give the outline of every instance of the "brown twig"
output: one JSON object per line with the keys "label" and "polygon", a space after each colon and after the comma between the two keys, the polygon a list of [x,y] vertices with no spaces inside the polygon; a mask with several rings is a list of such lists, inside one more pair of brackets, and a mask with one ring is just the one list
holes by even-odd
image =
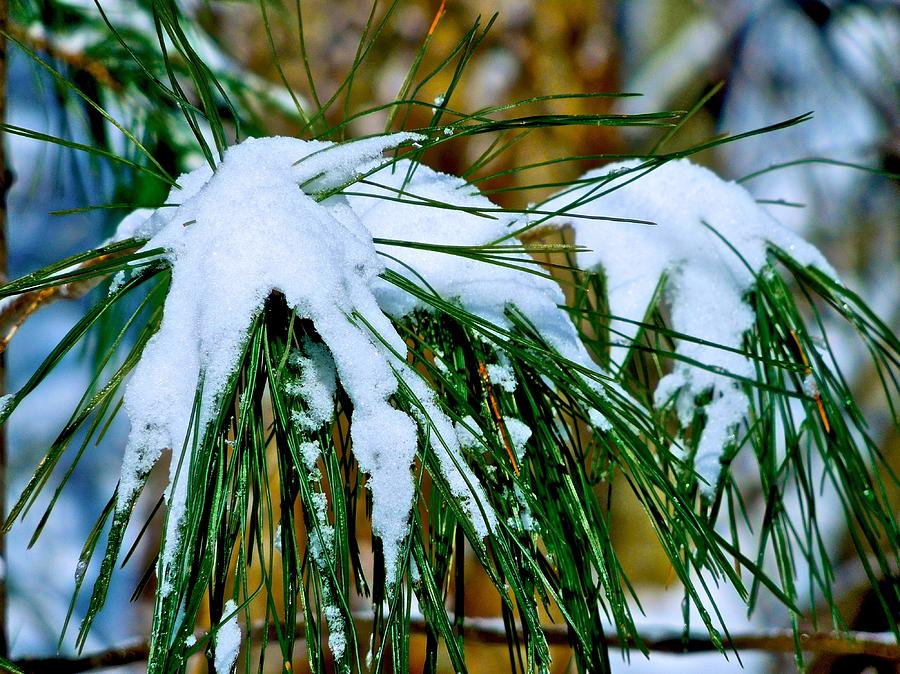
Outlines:
{"label": "brown twig", "polygon": [[[58,674],[70,674],[126,665],[145,661],[149,654],[149,646],[145,641],[136,643],[80,657],[56,657],[23,659],[15,662],[16,666],[25,673]],[[0,671],[5,671],[1,666]]]}
{"label": "brown twig", "polygon": [[[0,355],[5,351],[16,332],[33,313],[43,306],[58,299],[78,299],[82,297],[99,284],[104,275],[93,278],[62,284],[48,288],[26,292],[12,298],[0,308]],[[131,249],[105,255],[99,256],[83,264],[79,268],[86,268],[134,251]]]}
{"label": "brown twig", "polygon": [[[833,655],[861,655],[900,662],[900,647],[892,634],[864,632],[817,632],[800,634],[799,639],[803,651],[807,653],[827,653]],[[147,642],[137,642],[125,646],[81,657],[68,658],[62,657],[22,659],[14,663],[27,674],[74,674],[109,667],[126,665],[146,660],[149,650]],[[720,650],[709,637],[692,636],[685,641],[681,631],[667,628],[649,631],[641,635],[641,640],[649,651],[672,654],[690,654],[714,652]],[[753,650],[771,653],[794,653],[795,641],[793,632],[787,628],[750,633],[736,633],[723,641],[723,649],[742,651]],[[469,617],[464,621],[462,632],[464,637],[480,644],[506,645],[508,641],[504,625],[501,619]],[[569,646],[569,637],[567,627],[559,625],[550,625],[543,628],[550,646]],[[370,613],[353,613],[353,620],[358,630],[371,630],[373,619]],[[257,623],[252,629],[251,638],[259,639],[267,629],[269,639],[278,639],[273,626]],[[410,623],[410,631],[414,634],[424,634],[426,630],[425,618],[415,616]],[[608,636],[608,645],[613,648],[636,647],[636,641],[630,640],[625,644],[614,634]],[[294,633],[305,635],[305,625],[299,622]],[[197,636],[201,639],[207,637],[205,633]]]}

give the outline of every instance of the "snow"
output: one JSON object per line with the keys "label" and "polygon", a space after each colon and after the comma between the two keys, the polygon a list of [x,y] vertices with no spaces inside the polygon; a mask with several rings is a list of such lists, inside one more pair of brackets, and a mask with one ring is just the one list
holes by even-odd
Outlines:
{"label": "snow", "polygon": [[524,494],[518,484],[513,484],[513,493],[520,506],[519,517],[519,523],[524,531],[533,531],[535,528],[535,522],[532,514]]}
{"label": "snow", "polygon": [[116,293],[122,285],[124,285],[127,279],[125,270],[121,270],[112,277],[109,288],[108,293],[110,296]]}
{"label": "snow", "polygon": [[488,377],[492,384],[496,385],[506,392],[510,393],[514,392],[517,386],[517,381],[514,370],[509,360],[504,357],[499,353],[500,358],[500,362],[488,364],[487,367]]}
{"label": "snow", "polygon": [[819,394],[818,386],[815,378],[813,374],[809,373],[804,378],[802,382],[802,389],[804,394],[810,397],[817,397]]}
{"label": "snow", "polygon": [[[187,473],[174,480],[197,388],[202,376],[199,427],[204,431],[213,417],[216,405],[239,361],[251,323],[272,291],[279,288],[300,317],[311,319],[330,352],[342,384],[354,404],[353,444],[360,466],[373,477],[373,526],[389,548],[402,538],[413,491],[409,471],[416,445],[414,423],[387,402],[396,389],[395,375],[380,342],[350,318],[356,312],[399,350],[404,344],[379,310],[368,286],[381,267],[370,238],[346,207],[321,205],[297,186],[304,182],[327,190],[352,178],[360,167],[380,155],[386,146],[407,140],[407,134],[338,146],[332,171],[324,177],[328,145],[280,138],[247,141],[230,149],[214,176],[206,166],[180,178],[181,190],[173,190],[167,202],[181,205],[126,219],[118,234],[152,236],[144,248],[163,248],[172,266],[172,282],[159,331],[145,349],[126,389],[125,404],[132,426],[122,472],[118,508],[128,508],[138,487],[165,447],[174,449],[167,501],[169,510],[163,568],[174,559],[186,495]],[[307,344],[307,356],[315,365],[315,385],[304,394],[309,409],[298,420],[306,426],[323,421],[328,371],[322,350]],[[383,495],[389,482],[410,482],[408,489],[398,485],[395,491],[409,499]],[[357,157],[357,167],[349,160],[351,150]]]}
{"label": "snow", "polygon": [[483,444],[480,438],[480,429],[476,421],[471,415],[467,415],[458,422],[454,423],[454,430],[460,447],[468,449],[472,448],[476,448]]}
{"label": "snow", "polygon": [[[721,180],[713,172],[684,160],[669,162],[650,172],[617,173],[641,165],[637,162],[624,162],[586,173],[584,180],[613,176],[605,185],[595,182],[562,192],[541,206],[543,210],[566,211],[552,219],[556,226],[573,225],[576,243],[590,250],[576,254],[578,266],[584,269],[602,268],[607,277],[610,312],[613,316],[634,321],[644,320],[661,278],[665,279],[664,298],[670,309],[673,330],[732,349],[741,349],[744,335],[753,327],[754,315],[745,298],[755,285],[755,275],[765,269],[769,246],[778,246],[802,264],[814,266],[834,277],[833,270],[815,248],[788,230],[761,208],[741,186]],[[711,390],[713,399],[701,409],[707,419],[693,463],[708,495],[715,487],[720,473],[720,457],[747,413],[749,403],[739,381],[679,359],[671,373],[662,378],[655,391],[656,405],[674,404],[683,427],[694,417],[696,396]],[[753,364],[743,354],[680,338],[675,349],[680,356],[741,377],[754,377]],[[625,342],[612,350],[613,362],[622,364],[638,328],[635,324],[617,322],[615,328],[625,334]],[[652,221],[656,225],[588,220],[578,215],[626,218]],[[740,258],[705,223],[713,228],[740,253]],[[613,187],[618,189],[597,197]]]}
{"label": "snow", "polygon": [[[444,300],[455,302],[466,311],[503,329],[513,328],[506,311],[513,307],[526,318],[548,345],[565,358],[591,371],[600,372],[587,353],[570,319],[562,307],[566,301],[561,289],[551,278],[522,270],[536,270],[531,258],[525,253],[508,252],[497,246],[493,252],[502,251],[505,261],[522,262],[516,269],[439,250],[425,250],[381,243],[377,248],[391,257],[384,261],[388,268],[419,285],[425,284]],[[411,162],[402,160],[371,175],[365,184],[356,185],[349,192],[348,201],[374,238],[425,243],[434,246],[484,246],[507,236],[519,225],[516,214],[499,212],[498,207],[461,178],[437,172],[420,164],[407,182]],[[428,311],[431,306],[382,279],[375,279],[375,294],[382,309],[392,317],[400,318],[418,309]],[[502,359],[489,373],[507,391],[511,385],[501,373],[504,363]],[[587,383],[603,397],[603,389],[592,380]],[[505,243],[510,246],[522,247],[518,239],[511,237]]]}
{"label": "snow", "polygon": [[237,607],[234,601],[229,599],[224,606],[223,615],[230,616],[219,627],[215,635],[214,662],[216,671],[225,674],[233,671],[235,666],[242,642],[242,633],[238,621]]}
{"label": "snow", "polygon": [[518,419],[507,417],[503,420],[511,445],[516,455],[517,460],[521,461],[525,454],[527,442],[532,437],[532,430],[525,423]]}
{"label": "snow", "polygon": [[7,412],[11,404],[15,398],[14,394],[7,394],[0,397],[0,418],[5,418],[7,416]]}
{"label": "snow", "polygon": [[317,443],[308,441],[300,444],[299,449],[301,456],[308,471],[312,474],[316,464],[321,454],[321,448]]}
{"label": "snow", "polygon": [[603,414],[592,408],[589,412],[589,421],[594,427],[602,431],[608,431],[612,430],[612,424]]}
{"label": "snow", "polygon": [[465,463],[459,442],[456,428],[449,418],[439,409],[433,398],[431,390],[423,379],[409,368],[404,368],[401,375],[410,392],[419,402],[419,407],[412,410],[414,416],[419,424],[427,433],[427,450],[434,452],[450,491],[467,514],[474,529],[480,538],[484,538],[497,524],[495,515],[490,507],[487,497],[480,483]]}
{"label": "snow", "polygon": [[345,633],[346,627],[343,615],[339,607],[332,604],[326,604],[324,611],[329,631],[328,641],[329,647],[335,659],[339,661],[343,658],[346,652],[347,640]]}
{"label": "snow", "polygon": [[[370,176],[366,184],[354,186],[348,201],[373,237],[429,244],[435,246],[482,246],[507,235],[515,216],[493,212],[497,207],[473,187],[460,178],[436,172],[422,165],[416,167],[411,179],[404,185],[410,166],[409,161],[401,161]],[[458,302],[462,308],[503,328],[512,327],[505,311],[508,306],[516,306],[541,323],[549,336],[571,348],[577,339],[571,322],[560,320],[561,310],[557,307],[565,301],[562,292],[554,282],[538,276],[441,251],[416,249],[400,246],[382,245],[378,248],[395,258],[385,260],[386,267],[420,284],[422,279],[443,299]],[[430,306],[383,280],[377,280],[375,287],[379,303],[389,315],[399,318],[417,309],[429,310]],[[503,254],[522,261],[522,267],[533,268],[525,254]],[[435,202],[453,207],[432,206]],[[518,241],[510,241],[510,245],[520,245]],[[476,209],[485,215],[471,213]]]}
{"label": "snow", "polygon": [[[507,437],[518,460],[523,459],[526,449],[527,443],[533,434],[532,429],[520,420],[512,417],[503,417],[503,423]],[[481,429],[473,416],[467,415],[454,424],[455,434],[460,447],[468,449],[475,449],[485,447]]]}
{"label": "snow", "polygon": [[[513,328],[506,311],[514,306],[561,356],[597,372],[564,309],[564,294],[552,279],[449,253],[374,243],[374,239],[401,239],[440,245],[482,246],[508,234],[516,223],[466,182],[418,165],[408,185],[409,161],[378,170],[383,150],[419,138],[404,132],[339,145],[285,138],[250,139],[229,149],[215,172],[205,165],[181,177],[162,208],[137,211],[122,220],[115,237],[146,239],[144,250],[161,249],[173,272],[160,329],[147,345],[127,385],[124,404],[132,425],[121,475],[117,509],[129,509],[141,484],[166,447],[173,450],[167,499],[168,513],[162,556],[161,592],[170,592],[170,568],[178,556],[191,459],[190,442],[183,451],[199,386],[202,382],[196,425],[204,434],[239,363],[251,325],[272,291],[279,290],[299,318],[311,321],[319,340],[307,339],[289,355],[284,388],[293,406],[292,419],[302,437],[331,422],[338,381],[353,405],[350,432],[353,451],[372,491],[372,532],[382,539],[387,577],[394,580],[415,494],[411,468],[418,448],[435,452],[448,488],[470,518],[477,535],[485,538],[497,523],[482,487],[465,463],[456,427],[435,402],[433,390],[405,361],[407,346],[390,321],[428,306],[379,277],[386,266],[434,289],[441,297],[503,329]],[[509,361],[497,353],[488,375],[502,390],[514,391],[515,382]],[[418,401],[408,413],[395,407],[393,400],[401,387]],[[319,453],[314,446],[302,445],[302,459],[311,472]],[[367,172],[373,172],[368,182],[351,186],[347,196],[333,194]],[[513,253],[526,267],[531,260],[523,253]],[[432,207],[433,201],[465,209]],[[588,381],[601,394],[599,383]]]}
{"label": "snow", "polygon": [[307,338],[303,341],[303,350],[295,349],[288,360],[288,364],[299,373],[297,378],[289,380],[285,388],[289,396],[299,398],[305,405],[305,410],[293,410],[292,419],[304,431],[314,431],[333,419],[336,390],[336,374],[334,362],[326,347]]}
{"label": "snow", "polygon": [[346,651],[347,640],[346,635],[347,625],[340,607],[335,604],[335,590],[329,576],[329,568],[336,564],[334,544],[335,531],[328,517],[328,502],[326,494],[318,492],[312,494],[318,529],[309,532],[308,544],[313,560],[321,572],[322,596],[323,608],[329,633],[328,644],[336,661],[342,659]]}
{"label": "snow", "polygon": [[[421,433],[435,452],[452,494],[464,505],[479,536],[487,536],[495,522],[483,490],[465,465],[452,422],[440,411],[426,382],[405,363],[406,345],[389,320],[412,309],[415,303],[396,295],[378,276],[384,267],[368,230],[344,196],[333,196],[317,202],[311,195],[335,190],[376,165],[384,149],[415,138],[409,133],[338,145],[285,138],[251,139],[229,149],[214,174],[206,165],[179,178],[180,189],[173,189],[164,208],[130,214],[119,226],[116,239],[134,236],[147,240],[143,249],[162,249],[173,271],[161,327],[145,348],[127,386],[124,405],[132,425],[123,463],[117,509],[129,509],[142,482],[165,449],[173,449],[167,498],[168,514],[162,558],[161,592],[170,592],[169,571],[179,551],[191,455],[190,444],[183,450],[199,385],[202,381],[197,426],[204,433],[240,360],[250,326],[272,290],[280,290],[299,318],[310,320],[322,343],[307,341],[288,359],[295,376],[287,381],[287,393],[299,403],[292,418],[302,433],[320,427],[331,419],[336,378],[352,402],[351,437],[353,451],[372,491],[372,531],[383,540],[387,577],[394,578],[414,496],[412,466]],[[452,294],[480,314],[508,324],[502,308],[515,297],[530,298],[529,312],[549,338],[572,353],[578,344],[574,329],[556,305],[563,297],[551,281],[534,282],[531,274],[508,273],[499,292],[481,270],[481,278],[455,288]],[[392,405],[400,381],[421,403],[411,416]],[[419,177],[438,176],[428,183],[437,198],[461,184],[420,169]],[[303,458],[309,468],[319,455],[311,446],[303,448]],[[409,224],[418,233],[424,225],[421,218]],[[495,223],[480,238],[494,238]],[[441,255],[455,263],[463,258]]]}
{"label": "snow", "polygon": [[334,555],[334,529],[328,517],[328,501],[325,493],[317,492],[312,494],[318,529],[318,533],[310,532],[308,545],[314,561],[323,570],[328,569],[329,559]]}

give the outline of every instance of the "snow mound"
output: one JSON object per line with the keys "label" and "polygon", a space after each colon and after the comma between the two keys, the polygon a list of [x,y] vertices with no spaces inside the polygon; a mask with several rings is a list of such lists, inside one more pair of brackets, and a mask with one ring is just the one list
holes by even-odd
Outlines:
{"label": "snow mound", "polygon": [[[170,592],[169,571],[177,553],[186,500],[191,447],[185,443],[198,386],[202,381],[198,423],[202,434],[213,419],[220,399],[239,363],[251,325],[272,291],[279,290],[298,316],[311,321],[324,346],[309,345],[291,361],[307,372],[292,382],[291,396],[306,406],[295,418],[300,432],[327,422],[335,375],[353,404],[351,435],[353,451],[373,493],[372,530],[383,540],[388,577],[393,579],[415,492],[411,470],[418,438],[416,421],[424,433],[438,433],[442,442],[432,442],[453,492],[470,514],[476,532],[485,537],[495,521],[478,506],[487,502],[474,476],[460,474],[465,468],[452,425],[433,401],[430,387],[405,364],[406,345],[382,310],[374,290],[383,267],[369,233],[340,195],[319,202],[307,190],[321,193],[351,182],[388,148],[416,137],[411,134],[397,134],[340,145],[281,138],[251,139],[229,149],[214,173],[204,166],[180,178],[180,189],[173,189],[166,203],[180,205],[134,214],[124,220],[117,236],[147,238],[145,249],[163,249],[173,274],[160,329],[147,345],[127,385],[124,404],[132,425],[123,463],[117,508],[129,509],[143,480],[166,448],[173,449],[167,498],[168,516],[163,559],[162,592]],[[401,377],[422,401],[427,418],[417,409],[415,420],[391,404]]]}
{"label": "snow mound", "polygon": [[[514,263],[515,268],[443,251],[379,244],[377,249],[386,254],[385,266],[420,286],[424,284],[444,300],[455,302],[466,311],[503,329],[513,328],[507,310],[514,307],[559,355],[591,371],[604,374],[589,356],[563,306],[566,300],[559,285],[550,278],[526,270],[540,271],[525,252],[503,251],[502,245],[521,248],[522,242],[513,237],[490,252],[503,254],[504,261]],[[355,185],[347,200],[375,239],[422,243],[434,246],[486,246],[510,234],[517,224],[515,214],[505,213],[465,180],[418,165],[409,180],[410,161],[400,161],[371,175],[364,184]],[[417,309],[430,310],[430,305],[382,279],[376,279],[373,289],[385,313],[397,318],[407,315]],[[499,363],[490,365],[489,375],[492,382],[509,392],[515,388],[512,370],[503,353],[497,353]],[[593,378],[585,382],[604,399],[605,391]],[[605,422],[598,410],[593,410],[593,418]]]}
{"label": "snow mound", "polygon": [[[542,205],[542,209],[565,212],[553,218],[555,226],[573,225],[576,243],[590,250],[578,253],[577,262],[582,269],[602,269],[606,275],[611,315],[638,322],[645,318],[660,280],[665,279],[664,297],[670,309],[672,328],[678,332],[733,349],[741,349],[744,336],[754,325],[754,313],[745,299],[767,262],[767,251],[772,245],[782,249],[803,265],[814,266],[834,277],[835,273],[817,250],[787,229],[761,208],[744,188],[686,160],[672,161],[641,176],[641,171],[625,173],[607,182],[593,182],[562,192]],[[695,471],[703,480],[705,493],[711,493],[719,480],[721,455],[749,410],[749,402],[739,382],[680,360],[655,389],[656,404],[675,403],[682,425],[688,425],[696,409],[695,398],[712,390],[712,400],[702,408],[706,421],[694,460]],[[676,351],[681,356],[742,377],[754,378],[753,364],[742,354],[683,339],[677,341]],[[639,326],[618,321],[614,327],[625,335],[625,341],[612,349],[613,363],[622,364]],[[598,179],[641,165],[633,161],[611,165],[586,173],[581,180]],[[649,220],[656,225],[589,220],[579,215]]]}

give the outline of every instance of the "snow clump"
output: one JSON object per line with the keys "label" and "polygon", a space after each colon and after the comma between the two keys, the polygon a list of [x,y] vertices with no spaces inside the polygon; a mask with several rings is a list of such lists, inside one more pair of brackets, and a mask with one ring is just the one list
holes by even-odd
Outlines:
{"label": "snow clump", "polygon": [[[589,371],[605,374],[591,359],[565,309],[565,297],[559,285],[547,276],[527,272],[537,269],[532,258],[521,250],[522,242],[511,235],[520,223],[517,214],[503,211],[463,179],[434,171],[426,166],[402,160],[371,175],[365,182],[354,187],[347,200],[375,239],[420,243],[435,247],[483,247],[502,240],[491,252],[502,253],[503,261],[514,266],[504,266],[451,252],[383,243],[377,247],[389,256],[384,263],[388,268],[419,286],[423,285],[443,300],[453,302],[469,313],[506,331],[514,328],[507,311],[514,307],[557,354]],[[392,317],[400,318],[417,310],[432,311],[429,303],[378,277],[374,282],[374,292],[382,309]],[[488,365],[489,379],[507,392],[515,389],[513,369],[501,352],[497,364]],[[586,377],[584,382],[602,398],[606,398],[605,390],[595,379]],[[592,418],[608,427],[601,413],[594,409]],[[505,252],[504,245],[514,249]]]}
{"label": "snow clump", "polygon": [[[804,265],[813,266],[835,278],[835,274],[818,250],[781,225],[755,202],[744,188],[684,159],[644,172],[637,161],[619,163],[588,172],[580,180],[591,181],[557,195],[542,205],[542,210],[565,211],[551,220],[557,226],[572,225],[576,244],[589,250],[577,253],[577,265],[583,269],[602,269],[606,276],[610,314],[628,321],[643,321],[649,310],[661,279],[665,279],[664,297],[670,309],[672,329],[723,347],[679,339],[675,351],[684,358],[658,384],[654,394],[657,405],[674,404],[683,427],[692,421],[697,396],[712,391],[712,399],[700,409],[707,418],[693,463],[706,494],[713,492],[720,476],[722,455],[749,411],[749,402],[739,381],[690,364],[692,360],[746,378],[755,378],[754,366],[746,356],[728,349],[741,349],[744,336],[754,325],[754,313],[745,299],[767,264],[767,251],[775,245]],[[615,328],[624,335],[624,342],[612,347],[612,360],[622,364],[640,326],[617,320]],[[657,223],[652,225],[616,221],[600,222],[579,216],[639,219]]]}
{"label": "snow clump", "polygon": [[132,422],[116,501],[119,512],[131,508],[140,487],[165,447],[173,450],[167,495],[168,516],[162,560],[162,593],[172,590],[167,571],[176,559],[187,494],[190,442],[182,457],[198,383],[203,383],[197,424],[205,432],[241,358],[250,327],[272,291],[279,290],[299,318],[311,320],[324,346],[306,345],[296,361],[311,360],[316,377],[299,381],[298,396],[306,405],[295,421],[306,429],[329,419],[334,373],[353,404],[351,435],[353,450],[373,494],[372,530],[383,540],[388,577],[393,578],[415,491],[411,469],[417,445],[416,421],[390,403],[400,375],[424,401],[430,420],[415,420],[444,436],[443,442],[434,444],[455,495],[467,507],[476,531],[485,537],[494,522],[485,520],[475,502],[487,502],[474,477],[463,478],[456,465],[463,465],[452,425],[431,400],[432,393],[420,376],[403,363],[407,347],[381,308],[373,290],[383,266],[369,234],[340,195],[317,202],[313,195],[345,186],[389,148],[417,137],[412,134],[397,134],[341,145],[284,138],[250,139],[229,149],[214,174],[206,165],[181,177],[166,201],[179,206],[134,213],[122,222],[116,238],[146,238],[145,250],[162,249],[173,273],[161,326],[145,348],[127,386],[124,405]]}
{"label": "snow clump", "polygon": [[215,635],[214,662],[216,671],[225,674],[233,671],[239,654],[242,641],[242,632],[237,620],[237,607],[234,600],[229,599],[223,609],[224,616],[230,616],[219,627]]}
{"label": "snow clump", "polygon": [[[391,245],[377,239],[393,239],[441,245],[482,246],[507,236],[516,222],[463,180],[402,160],[379,170],[383,151],[421,137],[403,133],[340,144],[283,138],[250,139],[228,149],[215,172],[205,165],[181,177],[162,208],[136,211],[121,222],[116,237],[145,239],[144,250],[160,249],[173,274],[161,326],[145,348],[127,386],[124,405],[131,421],[117,503],[118,512],[130,509],[142,484],[165,448],[173,449],[167,495],[168,515],[162,559],[161,592],[170,592],[169,571],[178,557],[190,466],[189,430],[197,387],[202,382],[197,425],[205,433],[239,364],[251,325],[273,291],[281,292],[298,317],[310,321],[322,343],[306,340],[288,361],[298,375],[286,382],[286,393],[295,403],[293,422],[308,433],[331,421],[337,382],[352,402],[351,435],[353,450],[373,495],[372,531],[382,539],[387,577],[394,579],[415,493],[411,470],[420,433],[427,435],[451,490],[483,538],[497,524],[480,483],[465,468],[456,427],[440,409],[427,382],[405,363],[407,346],[390,321],[431,306],[381,278],[386,266],[422,286],[422,281],[440,297],[501,328],[513,327],[506,310],[513,305],[560,355],[597,372],[565,311],[562,290],[551,279],[458,255]],[[514,388],[506,362],[499,353],[489,377],[506,390]],[[420,403],[407,413],[391,404],[399,381]],[[302,453],[310,470],[318,453],[311,446]],[[369,171],[369,180],[352,185],[347,196],[335,194]],[[523,267],[533,262],[522,252],[506,255],[521,258]],[[599,383],[587,382],[602,395]]]}

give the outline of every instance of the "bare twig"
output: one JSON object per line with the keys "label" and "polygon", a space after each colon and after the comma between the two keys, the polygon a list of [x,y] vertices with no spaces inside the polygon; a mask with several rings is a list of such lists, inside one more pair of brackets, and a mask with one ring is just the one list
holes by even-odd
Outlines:
{"label": "bare twig", "polygon": [[[145,642],[137,642],[132,644],[80,657],[57,657],[22,659],[14,663],[18,668],[27,674],[36,673],[70,674],[126,665],[145,661],[149,654],[149,645]],[[0,671],[4,671],[1,666]]]}
{"label": "bare twig", "polygon": [[[800,634],[799,639],[803,651],[809,653],[827,653],[833,655],[861,655],[900,662],[900,647],[892,634],[864,632],[818,632]],[[150,649],[146,642],[136,642],[127,645],[83,657],[69,658],[62,657],[23,659],[15,663],[27,674],[74,674],[109,667],[126,665],[146,660]],[[641,641],[649,651],[672,654],[693,654],[719,651],[719,647],[708,637],[694,635],[685,640],[681,631],[668,628],[649,631],[641,635]],[[733,634],[730,640],[724,640],[722,646],[726,650],[753,650],[771,653],[793,653],[795,649],[795,636],[789,629],[759,631]],[[462,631],[465,638],[477,643],[504,645],[508,644],[504,624],[499,618],[466,618]],[[560,625],[544,626],[544,632],[551,646],[569,646],[568,628]],[[357,629],[364,631],[372,628],[372,614],[359,612],[352,615]],[[257,623],[252,629],[251,638],[259,639],[267,629],[271,640],[276,638],[274,626]],[[414,634],[424,634],[426,630],[425,618],[415,616],[410,622],[410,631]],[[608,636],[608,643],[611,648],[636,647],[636,641],[630,640],[625,644],[614,634]],[[305,635],[305,624],[298,623],[295,634]],[[206,639],[207,633],[200,633],[197,640]]]}

